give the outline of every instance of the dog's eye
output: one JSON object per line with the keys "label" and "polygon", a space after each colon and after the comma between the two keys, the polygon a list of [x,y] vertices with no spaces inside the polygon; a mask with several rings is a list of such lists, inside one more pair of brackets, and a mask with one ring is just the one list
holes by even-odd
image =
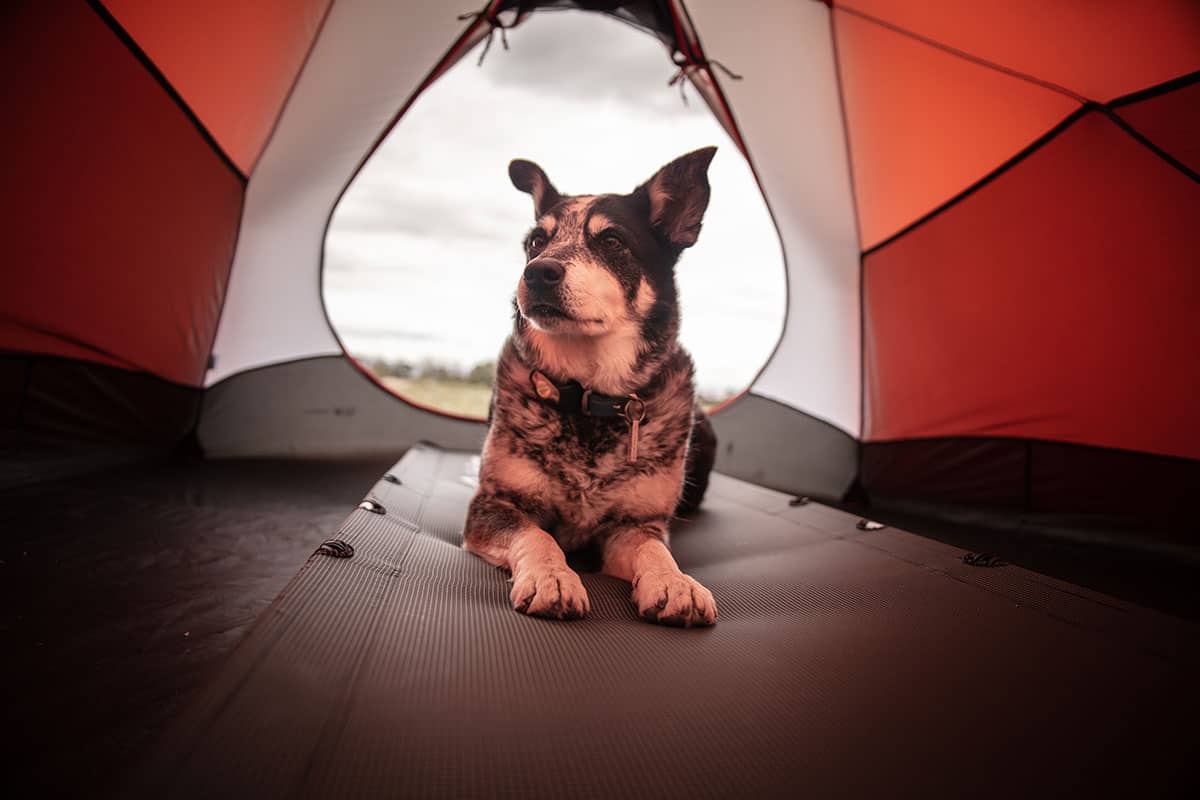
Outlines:
{"label": "dog's eye", "polygon": [[546,245],[548,240],[546,234],[539,229],[534,231],[530,236],[528,242],[528,246],[530,250],[538,250],[542,248]]}
{"label": "dog's eye", "polygon": [[599,242],[602,248],[606,250],[613,251],[617,250],[623,247],[623,242],[616,234],[609,232],[601,235]]}

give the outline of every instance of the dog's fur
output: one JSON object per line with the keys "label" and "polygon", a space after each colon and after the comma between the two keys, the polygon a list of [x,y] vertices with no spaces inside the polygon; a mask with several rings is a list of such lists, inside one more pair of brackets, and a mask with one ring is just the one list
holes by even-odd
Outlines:
{"label": "dog's fur", "polygon": [[[568,567],[563,553],[593,544],[601,549],[604,573],[632,582],[632,598],[641,616],[671,625],[712,625],[718,613],[711,593],[678,568],[668,549],[668,524],[675,513],[698,507],[716,454],[711,424],[694,403],[693,362],[677,341],[679,318],[674,268],[683,249],[695,243],[709,196],[707,169],[716,148],[704,148],[676,159],[628,195],[561,196],[537,164],[513,160],[508,171],[515,186],[533,197],[536,225],[525,239],[527,262],[514,302],[514,329],[499,358],[488,434],[482,456],[478,490],[470,505],[464,547],[512,574],[511,603],[521,613],[565,619],[587,614],[590,602],[577,574]],[[595,392],[617,397],[635,395],[646,404],[636,461],[630,461],[631,424],[625,419],[564,412],[538,398],[534,370],[559,384],[574,380]]]}

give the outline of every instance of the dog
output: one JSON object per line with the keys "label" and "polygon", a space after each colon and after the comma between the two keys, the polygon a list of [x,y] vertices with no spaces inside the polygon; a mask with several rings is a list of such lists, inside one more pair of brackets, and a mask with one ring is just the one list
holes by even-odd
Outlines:
{"label": "dog", "polygon": [[709,147],[678,157],[629,194],[561,195],[540,167],[527,160],[512,160],[508,171],[514,187],[532,196],[536,224],[524,239],[526,261],[514,299],[514,327],[499,356],[477,491],[469,505],[463,547],[494,565],[511,571],[511,606],[524,614],[561,619],[580,618],[590,612],[589,598],[577,574],[567,564],[564,553],[591,546],[598,549],[604,573],[629,582],[639,616],[659,623],[686,627],[715,625],[718,610],[711,592],[679,569],[668,548],[670,520],[699,506],[717,453],[712,424],[695,402],[692,359],[677,341],[679,314],[674,269],[682,251],[696,242],[711,192],[706,172],[717,148]]}

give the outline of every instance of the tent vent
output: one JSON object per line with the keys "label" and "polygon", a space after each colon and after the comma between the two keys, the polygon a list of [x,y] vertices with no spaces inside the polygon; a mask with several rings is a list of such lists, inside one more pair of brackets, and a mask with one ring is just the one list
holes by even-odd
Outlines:
{"label": "tent vent", "polygon": [[402,483],[401,479],[391,473],[388,473],[383,476],[383,480],[387,482],[392,484],[401,485]]}

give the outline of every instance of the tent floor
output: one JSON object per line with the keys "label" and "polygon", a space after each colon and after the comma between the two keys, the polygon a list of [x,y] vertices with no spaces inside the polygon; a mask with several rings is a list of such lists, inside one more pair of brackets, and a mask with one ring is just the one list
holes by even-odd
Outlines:
{"label": "tent floor", "polygon": [[508,608],[506,576],[458,547],[472,481],[471,456],[418,447],[369,494],[385,511],[355,510],[337,534],[357,551],[348,560],[315,553],[183,717],[135,788],[153,796],[652,796],[659,797],[972,795],[1165,794],[1192,780],[1197,741],[1188,733],[1199,709],[1194,672],[1200,661],[1198,626],[1022,569],[968,567],[957,549],[894,529],[859,531],[856,517],[815,503],[792,507],[788,496],[717,476],[702,514],[678,527],[672,546],[682,566],[715,592],[722,618],[714,629],[675,630],[641,622],[630,607],[627,584],[596,573],[583,574],[594,611],[582,622],[554,622],[524,617]]}
{"label": "tent floor", "polygon": [[[605,792],[724,795],[802,785],[811,795],[934,790],[956,794],[1064,794],[1073,789],[1135,787],[1141,796],[1184,782],[1195,754],[1195,736],[1175,733],[1196,718],[1197,625],[1016,568],[975,569],[961,564],[961,550],[897,531],[859,532],[853,518],[820,505],[790,507],[786,496],[718,476],[702,514],[679,526],[673,545],[682,564],[716,591],[723,618],[713,631],[672,631],[636,621],[619,582],[588,574],[594,616],[578,623],[524,619],[507,608],[504,576],[454,547],[470,489],[461,479],[467,457],[419,448],[397,467],[405,485],[375,485],[389,515],[346,514],[388,462],[217,461],[133,466],[0,491],[0,520],[9,546],[0,558],[7,769],[2,784],[35,795],[99,796],[117,792],[133,773],[187,795],[224,785],[240,796],[257,787],[305,789],[305,794],[421,788],[427,793],[535,794],[552,784]],[[1129,596],[1117,562],[1092,548],[1071,563],[1070,579]],[[338,527],[359,549],[354,559],[313,558],[264,615],[299,563]],[[1013,561],[1034,551],[1007,552],[1008,540],[959,530],[954,535]],[[173,719],[175,728],[145,774],[135,771]],[[1194,616],[1195,596],[1180,590],[1163,606]]]}
{"label": "tent floor", "polygon": [[[239,461],[109,465],[106,471],[0,489],[0,525],[6,549],[0,555],[0,642],[0,694],[5,712],[4,751],[8,765],[0,782],[9,797],[105,796],[112,794],[159,736],[287,583],[303,560],[344,520],[347,512],[392,460],[361,462]],[[45,458],[57,477],[73,460]],[[25,477],[36,472],[27,460],[20,474]]]}

